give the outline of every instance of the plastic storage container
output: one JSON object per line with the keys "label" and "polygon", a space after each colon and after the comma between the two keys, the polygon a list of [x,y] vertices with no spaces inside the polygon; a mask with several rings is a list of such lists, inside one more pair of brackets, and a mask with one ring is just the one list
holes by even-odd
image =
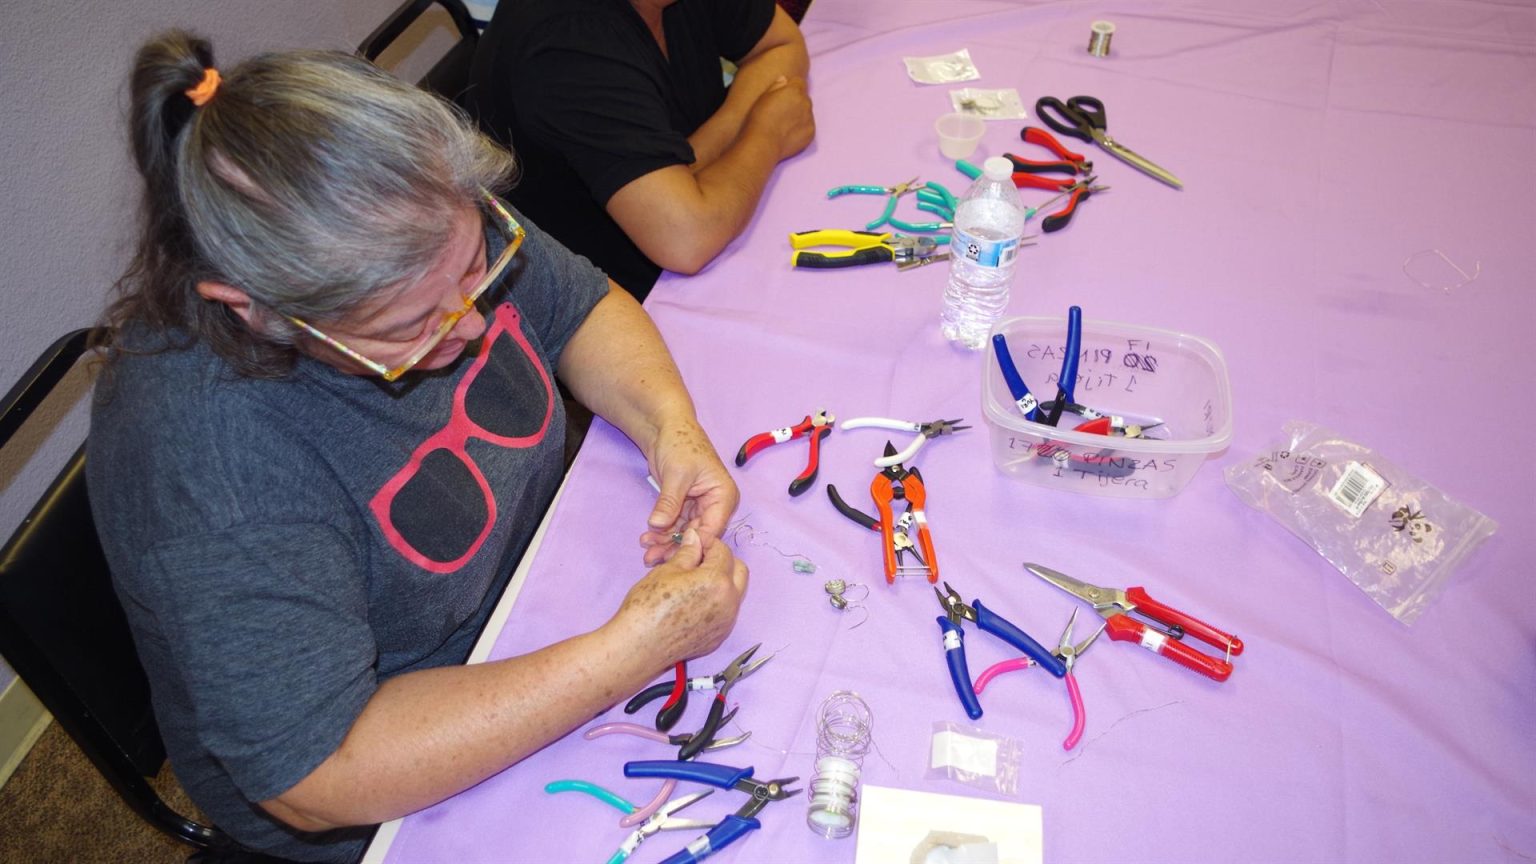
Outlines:
{"label": "plastic storage container", "polygon": [[[1171,331],[1084,318],[1075,401],[1106,414],[1124,415],[1128,422],[1163,424],[1148,431],[1149,439],[1099,435],[1071,431],[1082,419],[1066,412],[1057,428],[1025,420],[1016,407],[990,347],[983,368],[983,411],[990,430],[993,459],[999,470],[1031,485],[1107,497],[1156,499],[1170,497],[1182,490],[1209,455],[1225,449],[1232,438],[1231,394],[1225,360],[1219,349],[1207,340]],[[1005,335],[1015,364],[1027,385],[1041,401],[1054,400],[1067,331],[1065,318],[1017,317],[1000,320],[992,331]]]}

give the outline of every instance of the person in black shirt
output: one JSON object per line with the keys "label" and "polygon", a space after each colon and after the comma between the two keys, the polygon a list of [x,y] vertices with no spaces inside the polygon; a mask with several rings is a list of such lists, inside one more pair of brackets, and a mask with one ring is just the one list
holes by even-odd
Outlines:
{"label": "person in black shirt", "polygon": [[[691,274],[703,268],[747,226],[776,163],[803,150],[814,137],[814,121],[804,79],[810,66],[803,39],[793,20],[771,0],[520,0],[500,3],[480,43],[466,103],[486,133],[515,150],[521,164],[521,178],[509,198],[523,212],[574,251],[587,257],[638,298],[644,299],[662,269]],[[721,57],[739,65],[729,89],[723,81]]]}

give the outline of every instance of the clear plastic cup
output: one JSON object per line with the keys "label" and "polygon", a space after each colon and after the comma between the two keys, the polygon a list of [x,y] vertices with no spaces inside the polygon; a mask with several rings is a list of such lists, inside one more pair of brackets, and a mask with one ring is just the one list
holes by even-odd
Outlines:
{"label": "clear plastic cup", "polygon": [[985,121],[977,116],[963,113],[950,113],[942,116],[935,122],[935,130],[938,136],[940,151],[949,160],[966,159],[974,153],[985,130]]}

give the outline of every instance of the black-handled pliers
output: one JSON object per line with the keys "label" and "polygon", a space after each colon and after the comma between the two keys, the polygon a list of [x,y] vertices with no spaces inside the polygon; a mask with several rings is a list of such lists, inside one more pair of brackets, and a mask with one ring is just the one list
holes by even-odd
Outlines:
{"label": "black-handled pliers", "polygon": [[[656,724],[658,731],[668,732],[681,716],[687,705],[687,693],[693,691],[716,690],[717,696],[704,727],[699,731],[677,742],[688,755],[678,757],[682,759],[691,758],[710,744],[728,717],[724,712],[724,695],[733,682],[750,674],[770,659],[772,654],[748,663],[762,644],[758,643],[739,655],[723,670],[715,675],[685,678],[686,665],[682,662],[677,664],[680,675],[676,681],[658,683],[640,692],[625,705],[624,713],[633,714],[652,701],[674,693],[680,694],[658,713]],[[681,739],[685,736],[673,736]]]}

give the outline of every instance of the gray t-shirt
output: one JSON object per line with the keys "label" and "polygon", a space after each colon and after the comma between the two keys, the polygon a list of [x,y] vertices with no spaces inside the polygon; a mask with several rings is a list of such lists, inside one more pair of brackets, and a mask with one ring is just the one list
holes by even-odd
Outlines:
{"label": "gray t-shirt", "polygon": [[[88,484],[101,539],[152,687],[155,709],[177,777],[211,821],[246,846],[293,859],[346,861],[357,857],[372,828],[303,835],[274,820],[256,805],[291,788],[334,752],[381,681],[408,671],[463,662],[561,480],[565,417],[552,374],[561,350],[608,288],[603,274],[526,222],[527,238],[502,283],[481,300],[489,324],[485,338],[447,369],[409,375],[396,384],[345,374],[307,357],[282,381],[240,378],[203,345],[149,354],[122,353],[97,388],[87,460]],[[130,328],[119,341],[147,344]]]}

